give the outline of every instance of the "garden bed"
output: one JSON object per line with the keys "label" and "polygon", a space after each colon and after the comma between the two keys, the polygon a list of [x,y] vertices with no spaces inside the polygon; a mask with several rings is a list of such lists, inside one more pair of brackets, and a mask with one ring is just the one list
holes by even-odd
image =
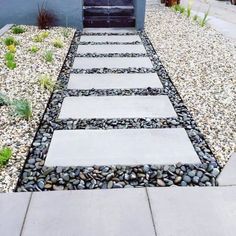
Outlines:
{"label": "garden bed", "polygon": [[[38,30],[38,28],[33,26],[20,26],[25,32],[19,34],[15,34],[10,30],[0,37],[0,92],[9,99],[9,105],[0,106],[0,148],[7,147],[11,148],[13,153],[9,161],[6,165],[0,167],[0,192],[4,192],[13,191],[16,186],[17,181],[30,147],[51,94],[52,85],[45,89],[43,87],[47,79],[53,86],[57,78],[69,49],[75,30],[67,28],[56,27],[49,30]],[[15,112],[14,103],[17,101],[27,100],[29,105],[32,106],[32,117],[29,116],[29,120],[12,114]],[[6,46],[6,38],[13,37],[17,43],[14,43],[15,47],[10,48]],[[13,63],[7,65],[15,65],[17,68],[11,69],[6,66],[8,60],[9,53],[14,55]]]}
{"label": "garden bed", "polygon": [[235,112],[236,84],[236,69],[235,65],[236,47],[235,42],[229,40],[219,33],[207,26],[202,27],[196,22],[184,15],[182,15],[160,5],[156,7],[148,10],[146,18],[146,31],[155,48],[170,76],[181,97],[192,115],[218,161],[222,166],[226,163],[231,153],[235,151],[236,145],[236,133],[235,124],[236,116]]}

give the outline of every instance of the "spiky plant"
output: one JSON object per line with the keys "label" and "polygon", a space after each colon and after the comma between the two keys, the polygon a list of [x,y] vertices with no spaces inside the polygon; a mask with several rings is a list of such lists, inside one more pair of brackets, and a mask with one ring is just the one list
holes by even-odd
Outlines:
{"label": "spiky plant", "polygon": [[19,99],[21,100],[16,100],[12,103],[14,111],[13,112],[15,115],[26,120],[30,120],[30,119],[32,116],[32,106],[30,102],[28,100],[24,99]]}
{"label": "spiky plant", "polygon": [[50,91],[51,92],[53,91],[55,84],[55,83],[49,75],[41,75],[39,79],[39,83],[42,89],[46,89]]}
{"label": "spiky plant", "polygon": [[21,34],[25,32],[26,30],[20,26],[14,26],[12,29],[12,33],[15,34]]}
{"label": "spiky plant", "polygon": [[0,151],[0,167],[1,167],[7,164],[12,155],[12,149],[8,147],[3,147]]}

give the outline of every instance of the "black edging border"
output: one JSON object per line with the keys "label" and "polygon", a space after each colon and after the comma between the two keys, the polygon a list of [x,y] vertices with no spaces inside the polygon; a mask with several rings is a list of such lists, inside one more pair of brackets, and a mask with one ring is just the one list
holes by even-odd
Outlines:
{"label": "black edging border", "polygon": [[[81,35],[78,30],[74,35],[73,39],[57,81],[61,89],[54,91],[50,98],[46,108],[40,125],[37,131],[17,184],[15,191],[41,191],[71,189],[115,188],[128,187],[169,186],[173,185],[184,186],[217,186],[216,177],[219,173],[220,167],[217,162],[199,130],[191,115],[183,104],[183,102],[178,92],[175,88],[168,74],[157,55],[155,50],[146,33],[140,32],[139,34],[150,58],[154,65],[153,69],[138,69],[131,68],[123,70],[121,69],[112,70],[108,69],[80,70],[71,70],[74,59],[76,55],[77,43]],[[112,167],[62,167],[48,168],[43,166],[49,144],[54,130],[67,129],[104,128],[104,121],[106,125],[105,129],[110,128],[156,128],[179,127],[184,127],[195,149],[203,163],[200,165],[186,165],[179,163],[175,165],[156,166],[154,165],[145,165],[133,167],[124,167],[120,166]],[[143,119],[108,119],[74,120],[72,119],[60,121],[56,118],[60,110],[60,106],[64,97],[69,96],[85,96],[120,95],[124,96],[135,95],[152,95],[165,94],[169,95],[173,93],[173,96],[169,97],[178,115],[177,119],[168,118],[164,119],[149,118]],[[70,73],[107,73],[111,72],[122,73],[126,72],[129,73],[140,72],[144,73],[151,72],[157,73],[164,86],[164,90],[147,88],[148,89],[122,90],[68,90],[66,87]],[[45,125],[48,135],[46,145],[42,143],[42,150],[35,154],[35,152],[40,145],[37,141],[43,138],[41,130]],[[97,184],[96,175],[94,178],[94,171],[104,173],[104,183]],[[202,149],[196,150],[196,136],[200,138],[200,142],[208,152],[202,152]],[[183,117],[180,117],[183,110],[192,123],[186,125]],[[122,172],[126,175],[127,181],[123,175],[121,182],[128,182],[123,185],[119,183],[119,174]],[[30,159],[36,159],[36,164],[28,163]],[[53,108],[54,111],[52,117],[48,116],[51,112]],[[170,88],[166,88],[165,83],[167,83]],[[198,133],[191,134],[192,130]],[[52,176],[55,176],[53,183]],[[105,35],[99,33],[95,35]],[[198,153],[203,153],[201,157]],[[177,105],[174,103],[177,99]],[[41,162],[41,165],[35,165]],[[115,179],[112,184],[110,183]]]}

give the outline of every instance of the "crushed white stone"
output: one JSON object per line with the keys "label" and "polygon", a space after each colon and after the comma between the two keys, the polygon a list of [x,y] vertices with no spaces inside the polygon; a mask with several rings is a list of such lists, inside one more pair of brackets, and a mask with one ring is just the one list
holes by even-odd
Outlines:
{"label": "crushed white stone", "polygon": [[174,12],[170,9],[159,5],[148,10],[146,18],[146,30],[160,58],[186,105],[192,114],[218,161],[222,166],[226,163],[231,153],[235,151],[236,145],[236,53],[236,43],[227,39],[219,33],[207,26],[203,28],[187,17]]}
{"label": "crushed white stone", "polygon": [[[41,89],[38,80],[41,75],[47,75],[51,76],[52,80],[56,81],[72,40],[75,30],[73,29],[67,29],[68,33],[68,37],[64,37],[63,28],[58,27],[48,30],[49,35],[44,42],[38,43],[33,42],[34,37],[43,31],[33,26],[22,26],[26,29],[25,33],[16,35],[12,34],[10,30],[0,37],[0,92],[5,94],[12,99],[19,99],[24,98],[31,101],[33,109],[33,118],[28,122],[10,115],[10,108],[5,106],[0,107],[0,148],[7,146],[11,147],[13,150],[13,155],[6,167],[0,168],[0,192],[10,192],[14,190],[20,173],[37,129],[50,96],[50,92],[46,90]],[[21,44],[17,46],[17,50],[15,54],[15,58],[17,66],[14,70],[10,70],[5,66],[4,55],[7,51],[3,41],[7,36],[13,36]],[[43,57],[46,51],[53,51],[54,59],[52,63],[46,63]],[[52,42],[56,39],[59,39],[63,42],[64,48],[55,48]],[[28,50],[34,45],[41,49],[36,53],[32,53]]]}

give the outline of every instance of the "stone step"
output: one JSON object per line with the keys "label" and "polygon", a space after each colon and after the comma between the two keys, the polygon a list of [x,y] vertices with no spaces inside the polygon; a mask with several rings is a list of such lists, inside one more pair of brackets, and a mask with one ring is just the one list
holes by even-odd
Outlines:
{"label": "stone step", "polygon": [[85,33],[100,33],[117,34],[127,34],[125,33],[135,34],[137,33],[136,29],[132,27],[130,29],[129,27],[125,28],[121,28],[117,27],[118,28],[84,28],[83,31]]}
{"label": "stone step", "polygon": [[67,97],[64,99],[59,117],[61,119],[68,119],[70,118],[77,119],[108,118],[139,118],[152,117],[157,118],[178,117],[168,97],[169,96],[161,95],[159,96],[98,96],[76,97]]}
{"label": "stone step", "polygon": [[88,36],[82,35],[80,39],[80,42],[87,42],[100,43],[104,43],[109,42],[109,43],[113,42],[120,43],[127,43],[140,42],[141,44],[141,38],[137,35],[112,35],[100,36],[96,35]]}
{"label": "stone step", "polygon": [[94,58],[86,57],[75,57],[73,68],[74,69],[98,69],[100,68],[117,69],[140,68],[145,68],[152,69],[153,65],[151,61],[148,57],[111,57],[113,58],[107,57]]}
{"label": "stone step", "polygon": [[138,45],[110,45],[104,44],[106,45],[78,45],[77,53],[80,54],[86,54],[90,53],[101,54],[107,54],[124,53],[122,54],[129,53],[146,54],[146,51],[143,45],[142,44]]}
{"label": "stone step", "polygon": [[157,74],[155,73],[138,73],[118,74],[114,74],[110,73],[112,74],[71,74],[70,76],[68,85],[68,89],[88,89],[86,90],[93,89],[124,89],[145,88],[149,88],[147,87],[156,88],[163,88],[162,84]]}
{"label": "stone step", "polygon": [[187,135],[186,131],[182,128],[167,128],[163,129],[124,129],[102,130],[62,130],[54,131],[53,137],[51,142],[46,160],[45,165],[49,167],[62,166],[91,166],[95,165],[102,166],[120,165],[131,166],[147,164],[154,164],[158,165],[169,164],[176,164],[179,162],[191,164],[197,164],[201,163]]}

